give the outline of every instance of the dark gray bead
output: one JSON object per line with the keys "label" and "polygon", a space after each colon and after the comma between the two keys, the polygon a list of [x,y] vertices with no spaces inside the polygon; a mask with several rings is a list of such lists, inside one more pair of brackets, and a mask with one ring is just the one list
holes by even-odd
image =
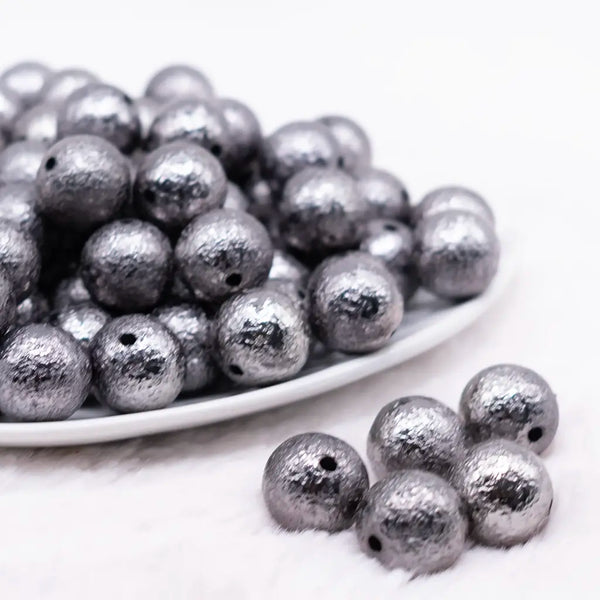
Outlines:
{"label": "dark gray bead", "polygon": [[247,211],[249,207],[249,201],[247,197],[238,186],[228,181],[227,190],[224,203],[223,208],[235,210]]}
{"label": "dark gray bead", "polygon": [[32,106],[38,102],[40,98],[41,92],[46,82],[51,76],[51,72],[49,68],[42,64],[37,62],[22,62],[15,65],[0,75],[0,82],[17,95],[25,107]]}
{"label": "dark gray bead", "polygon": [[53,300],[53,308],[56,310],[62,310],[70,306],[91,302],[91,297],[82,279],[78,274],[61,280],[56,289]]}
{"label": "dark gray bead", "polygon": [[60,70],[50,75],[47,79],[41,91],[40,97],[45,102],[50,102],[58,104],[62,103],[74,92],[88,85],[98,81],[97,77],[90,72],[86,70],[75,68]]}
{"label": "dark gray bead", "polygon": [[49,304],[47,298],[40,292],[36,290],[18,304],[16,308],[16,326],[22,326],[34,323],[45,322],[49,315]]}
{"label": "dark gray bead", "polygon": [[354,121],[345,116],[330,116],[322,117],[319,121],[325,124],[332,134],[339,146],[342,160],[338,165],[351,174],[358,174],[365,170],[371,164],[371,145],[365,131]]}
{"label": "dark gray bead", "polygon": [[487,202],[477,193],[467,188],[455,186],[449,186],[436,189],[427,194],[418,205],[414,207],[413,215],[413,219],[416,223],[423,219],[442,213],[449,211],[457,210],[472,213],[486,220],[493,226],[495,221],[493,213]]}
{"label": "dark gray bead", "polygon": [[0,335],[3,335],[14,323],[16,315],[16,303],[12,281],[6,270],[4,268],[0,268]]}
{"label": "dark gray bead", "polygon": [[16,225],[20,230],[29,233],[40,244],[43,237],[43,224],[37,208],[37,194],[34,185],[29,183],[16,183],[14,184],[8,184],[0,188],[0,219],[9,221]]}
{"label": "dark gray bead", "polygon": [[110,319],[110,315],[100,307],[90,302],[66,307],[54,315],[53,324],[74,337],[84,348],[88,349],[95,337],[102,328]]}
{"label": "dark gray bead", "polygon": [[262,141],[262,132],[258,119],[248,106],[234,99],[219,99],[218,104],[223,114],[229,133],[229,142],[227,150],[226,163],[229,168],[234,171],[243,171],[247,165],[258,157]]}
{"label": "dark gray bead", "polygon": [[38,141],[21,141],[8,145],[0,154],[0,186],[12,183],[31,183],[35,182],[36,176],[46,150],[46,145]]}
{"label": "dark gray bead", "polygon": [[372,218],[408,220],[410,215],[409,195],[402,182],[395,175],[380,169],[370,168],[363,171],[358,178],[357,183],[360,195],[369,206]]}
{"label": "dark gray bead", "polygon": [[37,244],[31,235],[19,229],[18,226],[6,220],[0,220],[0,266],[5,269],[12,281],[17,303],[26,298],[37,283],[40,271],[40,256]]}
{"label": "dark gray bead", "polygon": [[213,98],[214,93],[211,84],[204,74],[192,67],[187,65],[172,65],[162,69],[153,76],[149,82],[144,95],[162,103],[183,98],[204,100]]}
{"label": "dark gray bead", "polygon": [[22,140],[37,141],[49,145],[55,142],[57,138],[57,122],[58,106],[53,103],[41,103],[30,108],[19,116],[14,123],[13,127],[12,136],[13,141],[24,141]]}

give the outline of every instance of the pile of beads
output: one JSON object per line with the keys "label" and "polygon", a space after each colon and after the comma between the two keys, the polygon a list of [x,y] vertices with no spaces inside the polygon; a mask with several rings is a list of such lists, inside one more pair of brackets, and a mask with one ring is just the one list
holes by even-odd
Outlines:
{"label": "pile of beads", "polygon": [[546,525],[552,505],[553,491],[549,476],[538,456],[552,441],[558,426],[557,399],[544,379],[529,369],[515,365],[496,365],[480,372],[465,386],[460,403],[460,416],[433,398],[416,396],[401,398],[383,407],[372,424],[367,441],[367,454],[379,481],[370,487],[366,468],[357,452],[345,442],[327,434],[309,433],[295,436],[282,443],[268,459],[263,476],[263,493],[268,510],[279,525],[288,530],[321,529],[333,532],[354,526],[361,549],[389,568],[401,568],[417,574],[439,571],[453,565],[464,549],[468,535],[479,544],[504,547],[526,542]]}
{"label": "pile of beads", "polygon": [[220,376],[239,385],[263,385],[289,379],[301,370],[314,349],[355,353],[371,352],[385,345],[401,322],[405,306],[419,286],[452,302],[481,294],[491,282],[498,266],[499,244],[490,207],[479,195],[465,188],[449,187],[433,191],[414,207],[403,184],[396,176],[371,166],[371,143],[360,125],[340,115],[290,123],[264,137],[257,116],[240,101],[218,97],[208,79],[193,67],[178,65],[165,68],[151,78],[142,98],[136,99],[81,68],[53,71],[40,63],[20,63],[0,75],[0,409],[6,419],[21,420],[66,419],[91,395],[118,412],[142,411],[167,407],[182,393],[194,394],[210,388]]}

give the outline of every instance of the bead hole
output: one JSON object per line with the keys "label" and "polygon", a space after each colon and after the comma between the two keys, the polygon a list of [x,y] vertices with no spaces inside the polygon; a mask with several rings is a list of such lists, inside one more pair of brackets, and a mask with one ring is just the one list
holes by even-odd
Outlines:
{"label": "bead hole", "polygon": [[397,231],[397,227],[395,224],[391,223],[387,223],[384,225],[384,229],[388,231]]}
{"label": "bead hole", "polygon": [[538,441],[542,437],[543,433],[543,429],[540,427],[534,427],[528,431],[528,437],[529,441],[534,442]]}
{"label": "bead hole", "polygon": [[226,277],[225,282],[228,286],[233,287],[239,286],[242,280],[242,277],[240,273],[232,273]]}
{"label": "bead hole", "polygon": [[337,467],[337,462],[333,457],[329,456],[324,456],[320,461],[320,465],[324,470],[329,471],[335,471]]}
{"label": "bead hole", "polygon": [[155,193],[150,189],[148,189],[144,191],[144,196],[145,200],[149,203],[154,203],[156,199]]}
{"label": "bead hole", "polygon": [[304,300],[306,298],[306,294],[304,290],[300,289],[298,291],[298,297],[302,300]]}
{"label": "bead hole", "polygon": [[211,153],[216,156],[220,156],[222,152],[222,146],[218,144],[213,144],[210,149]]}
{"label": "bead hole", "polygon": [[129,346],[133,345],[136,341],[137,339],[135,335],[130,333],[125,333],[120,336],[119,340],[121,344],[125,346]]}
{"label": "bead hole", "polygon": [[379,552],[382,550],[382,546],[381,542],[377,536],[373,535],[371,535],[368,539],[368,544],[371,550],[375,552]]}
{"label": "bead hole", "polygon": [[56,165],[57,160],[53,157],[49,157],[51,158],[48,158],[45,164],[45,169],[48,171],[52,170]]}
{"label": "bead hole", "polygon": [[243,371],[242,368],[235,364],[231,364],[229,367],[229,370],[232,374],[237,375],[243,375]]}

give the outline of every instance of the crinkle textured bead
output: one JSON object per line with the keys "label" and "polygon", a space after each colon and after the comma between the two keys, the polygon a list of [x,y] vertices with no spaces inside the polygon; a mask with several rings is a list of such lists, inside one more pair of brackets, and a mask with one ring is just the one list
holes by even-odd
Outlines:
{"label": "crinkle textured bead", "polygon": [[360,195],[369,206],[371,216],[374,218],[408,220],[410,215],[409,195],[403,183],[394,175],[381,169],[370,168],[363,171],[357,179],[357,183]]}
{"label": "crinkle textured bead", "polygon": [[40,271],[40,256],[37,244],[31,235],[19,229],[18,226],[6,220],[0,220],[0,266],[5,269],[12,281],[17,303],[27,297],[37,283]]}
{"label": "crinkle textured bead", "polygon": [[439,188],[429,192],[413,210],[413,220],[418,223],[421,220],[442,213],[453,210],[458,210],[468,212],[476,215],[486,220],[493,226],[495,221],[493,213],[487,202],[477,193],[467,188],[455,186]]}
{"label": "crinkle textured bead", "polygon": [[148,84],[144,95],[162,103],[183,98],[204,100],[213,98],[214,93],[211,84],[205,75],[196,69],[188,65],[170,65],[157,72],[151,79]]}
{"label": "crinkle textured bead", "polygon": [[48,300],[42,293],[36,290],[18,304],[16,308],[16,326],[23,326],[32,323],[38,323],[46,321],[50,313]]}
{"label": "crinkle textured bead", "polygon": [[256,116],[248,106],[235,99],[219,99],[218,104],[223,114],[229,133],[229,142],[227,150],[226,164],[231,171],[238,173],[247,169],[247,165],[258,157],[262,142],[262,133],[260,124]]}
{"label": "crinkle textured bead", "polygon": [[110,315],[104,310],[91,302],[87,302],[66,307],[54,315],[53,322],[56,326],[73,336],[84,348],[88,349],[95,337],[102,328],[110,319]]}
{"label": "crinkle textured bead", "polygon": [[18,117],[14,123],[12,133],[12,137],[13,141],[20,141],[25,140],[38,141],[43,143],[49,145],[55,142],[57,138],[57,122],[58,106],[53,103],[41,103],[32,107]]}
{"label": "crinkle textured bead", "polygon": [[4,334],[8,329],[14,323],[16,315],[16,303],[12,281],[7,272],[4,268],[0,267],[0,335]]}
{"label": "crinkle textured bead", "polygon": [[12,183],[33,183],[42,162],[43,157],[46,151],[46,145],[38,141],[21,141],[8,145],[0,154],[0,186]]}
{"label": "crinkle textured bead", "polygon": [[332,134],[339,146],[341,157],[340,167],[353,174],[358,174],[365,170],[371,163],[371,145],[368,136],[361,126],[354,121],[345,116],[333,115],[320,118],[319,121],[325,124]]}
{"label": "crinkle textured bead", "polygon": [[235,210],[247,211],[249,207],[249,201],[247,197],[237,185],[231,182],[228,182],[223,208]]}
{"label": "crinkle textured bead", "polygon": [[43,88],[46,82],[51,76],[52,72],[48,67],[38,62],[21,62],[6,70],[0,77],[0,82],[17,95],[25,107],[32,106],[38,102]]}
{"label": "crinkle textured bead", "polygon": [[91,297],[89,292],[82,279],[78,274],[61,280],[56,288],[52,303],[55,310],[62,310],[69,306],[91,302]]}
{"label": "crinkle textured bead", "polygon": [[77,68],[70,68],[57,71],[48,77],[41,91],[41,99],[46,102],[54,103],[58,105],[63,102],[74,92],[90,84],[98,82],[97,76],[86,70]]}
{"label": "crinkle textured bead", "polygon": [[0,219],[9,221],[16,225],[20,230],[29,233],[40,244],[43,237],[43,224],[37,208],[38,198],[34,184],[29,183],[14,183],[0,187]]}

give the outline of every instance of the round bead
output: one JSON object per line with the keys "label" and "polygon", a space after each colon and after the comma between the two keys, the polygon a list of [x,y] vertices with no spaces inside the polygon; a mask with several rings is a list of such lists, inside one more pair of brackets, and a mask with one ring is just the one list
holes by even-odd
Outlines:
{"label": "round bead", "polygon": [[315,253],[324,253],[351,248],[359,242],[365,221],[368,216],[368,206],[360,196],[355,183],[351,176],[337,169],[314,168],[306,168],[292,177],[285,186],[282,202],[280,206],[282,234],[289,245],[301,251]]}
{"label": "round bead", "polygon": [[62,310],[70,306],[91,302],[91,296],[81,277],[77,275],[66,278],[60,281],[56,289],[53,300],[53,306],[55,310]]}
{"label": "round bead", "polygon": [[203,100],[213,98],[213,90],[211,84],[204,74],[192,67],[187,65],[172,65],[162,69],[152,77],[148,84],[144,95],[162,103],[183,98]]}
{"label": "round bead", "polygon": [[244,189],[249,201],[248,211],[263,222],[267,222],[271,217],[274,211],[275,197],[275,193],[271,186],[266,180],[258,178],[250,182]]}
{"label": "round bead", "polygon": [[55,142],[57,137],[57,122],[58,106],[53,103],[42,103],[34,106],[29,109],[17,118],[13,126],[12,137],[13,141],[21,141],[25,140],[36,141],[49,145]]}
{"label": "round bead", "polygon": [[139,117],[141,130],[140,136],[143,143],[147,142],[152,124],[162,109],[162,105],[154,99],[147,97],[142,97],[135,100],[135,106]]}
{"label": "round bead", "polygon": [[287,296],[306,316],[308,318],[310,309],[309,298],[306,284],[288,279],[269,279],[262,285],[263,289],[283,294]]}
{"label": "round bead", "polygon": [[154,311],[154,316],[176,336],[182,346],[185,364],[185,377],[182,392],[194,392],[200,390],[210,384],[215,378],[217,373],[215,364],[212,357],[214,348],[214,337],[211,323],[204,312],[198,307],[185,304],[160,307]]}
{"label": "round bead", "polygon": [[123,205],[127,202],[131,192],[131,174],[129,162],[112,144],[100,137],[87,135],[79,135],[66,138],[53,145],[45,154],[37,178],[40,211],[58,225],[84,230],[111,220],[116,216]]}
{"label": "round bead", "polygon": [[102,328],[110,319],[109,314],[105,311],[92,303],[82,303],[73,306],[69,306],[60,311],[54,316],[53,323],[58,327],[74,337],[84,348],[88,349],[95,337]]}
{"label": "round bead", "polygon": [[492,211],[489,205],[480,195],[473,191],[466,188],[454,186],[439,188],[427,194],[417,206],[415,206],[413,213],[413,219],[416,223],[423,219],[448,211],[457,210],[471,213],[489,222],[490,225],[494,225],[495,219]]}
{"label": "round bead", "polygon": [[0,335],[4,334],[8,329],[14,323],[16,315],[16,303],[12,281],[5,269],[0,267]]}
{"label": "round bead", "polygon": [[454,564],[464,549],[468,525],[460,497],[446,481],[435,474],[417,470],[405,470],[377,482],[365,495],[356,517],[356,532],[361,549],[367,554],[376,558],[388,568],[401,568],[416,574],[424,574],[443,570]]}
{"label": "round bead", "polygon": [[55,72],[48,77],[41,91],[40,97],[44,101],[59,104],[63,102],[74,92],[90,84],[98,82],[97,77],[88,71],[76,68],[70,68]]}
{"label": "round bead", "polygon": [[318,338],[331,349],[351,353],[370,352],[383,346],[400,324],[403,314],[403,301],[393,277],[381,261],[362,252],[353,252],[345,255],[328,259],[316,269],[309,284],[313,325]]}
{"label": "round bead", "polygon": [[[17,117],[22,112],[23,108],[22,102],[17,94],[8,88],[0,81],[0,137],[6,136],[7,140],[12,130],[12,125]],[[2,149],[2,145],[0,142],[0,149]]]}
{"label": "round bead", "polygon": [[368,205],[372,218],[407,220],[410,214],[409,195],[402,182],[395,175],[380,169],[369,168],[360,174],[357,183],[360,195]]}
{"label": "round bead", "polygon": [[371,163],[371,145],[366,133],[355,121],[343,116],[326,116],[318,120],[326,125],[335,139],[340,149],[341,157],[340,167],[352,174],[358,174],[365,170]]}
{"label": "round bead", "polygon": [[419,396],[410,396],[393,401],[382,408],[375,419],[369,432],[367,446],[368,456],[379,478],[403,469],[420,469],[433,472],[446,478],[454,466],[463,459],[466,451],[466,437],[462,422],[456,413],[438,401],[431,398]]}
{"label": "round bead", "polygon": [[466,422],[467,430],[474,441],[478,442],[493,438],[504,438],[512,440],[539,454],[547,448],[554,438],[558,426],[559,412],[556,397],[547,382],[535,372],[522,366],[507,364],[501,364],[484,369],[471,379],[464,390],[461,398],[460,411]]}
{"label": "round bead", "polygon": [[245,194],[241,190],[238,186],[228,181],[226,194],[223,206],[223,208],[234,210],[247,211],[249,206],[249,201]]}
{"label": "round bead", "polygon": [[43,224],[37,208],[37,194],[34,185],[26,183],[14,183],[0,187],[0,219],[9,221],[16,225],[19,230],[26,232],[32,236],[39,243],[43,240]]}
{"label": "round bead", "polygon": [[183,231],[175,249],[176,266],[198,300],[218,301],[238,291],[260,285],[266,280],[272,263],[273,249],[267,230],[258,221],[248,214],[240,211],[221,209],[212,211],[193,220]]}
{"label": "round bead", "polygon": [[46,82],[51,76],[51,72],[49,68],[42,64],[37,62],[23,62],[15,65],[3,73],[0,77],[0,83],[5,85],[9,89],[14,92],[25,106],[31,106],[37,103],[40,97],[43,88]]}
{"label": "round bead", "polygon": [[281,250],[278,249],[274,250],[272,265],[268,277],[271,280],[288,280],[296,282],[303,285],[307,282],[310,272],[306,266],[289,254]]}
{"label": "round bead", "polygon": [[525,542],[541,530],[548,521],[553,499],[552,483],[547,472],[539,458],[532,452],[508,440],[489,440],[471,448],[462,464],[457,467],[453,477],[454,485],[465,501],[471,522],[471,535],[479,542],[486,545],[505,547]]}
{"label": "round bead", "polygon": [[103,138],[115,145],[119,150],[128,153],[135,149],[140,139],[140,121],[134,103],[131,98],[115,87],[100,83],[93,83],[74,91],[62,105],[58,114],[58,134],[60,138],[81,134],[95,135]]}
{"label": "round bead", "polygon": [[224,171],[217,159],[205,149],[190,142],[180,141],[164,145],[145,156],[138,170],[135,185],[136,202],[141,214],[168,231],[179,231],[195,217],[223,205],[227,189],[227,181]]}
{"label": "round bead", "polygon": [[264,471],[262,488],[265,502],[271,515],[280,526],[288,530],[318,529],[333,532],[349,528],[352,524],[356,510],[369,485],[367,471],[360,457],[352,447],[338,438],[320,433],[306,433],[291,437],[276,448],[269,458]]}
{"label": "round bead", "polygon": [[281,185],[290,177],[309,166],[324,167],[337,167],[341,156],[339,147],[329,128],[322,123],[300,121],[284,125],[264,140],[263,147],[263,158],[265,171],[271,179]]}
{"label": "round bead", "polygon": [[0,266],[4,268],[11,278],[16,299],[18,303],[30,294],[38,280],[40,269],[40,256],[37,244],[31,235],[22,231],[14,224],[6,220],[0,220]]}
{"label": "round bead", "polygon": [[237,171],[243,170],[247,165],[258,157],[262,141],[262,133],[259,121],[253,112],[245,104],[233,99],[220,99],[218,102],[229,131],[229,142],[227,156],[227,164],[232,170]]}
{"label": "round bead", "polygon": [[121,412],[134,412],[164,408],[173,402],[182,389],[185,375],[185,362],[181,345],[174,335],[154,317],[134,314],[116,318],[103,327],[95,337],[91,345],[91,354],[95,377],[95,384],[101,400],[114,410]]}
{"label": "round bead", "polygon": [[81,258],[81,275],[86,286],[96,301],[110,308],[130,312],[150,309],[158,304],[164,288],[171,274],[172,266],[172,249],[166,236],[157,228],[149,223],[132,219],[124,219],[105,225],[91,236],[85,244]]}
{"label": "round bead", "polygon": [[421,221],[415,232],[415,247],[416,265],[423,287],[440,297],[452,300],[464,299],[480,294],[485,291],[491,282],[497,270],[500,251],[499,241],[492,226],[486,221],[470,213],[455,211],[448,211],[430,217]]}
{"label": "round bead", "polygon": [[32,323],[39,323],[45,321],[48,317],[50,311],[48,302],[45,296],[38,291],[35,291],[19,303],[16,308],[16,326],[23,326]]}
{"label": "round bead", "polygon": [[82,404],[89,392],[91,380],[91,366],[87,354],[71,336],[59,329],[46,324],[33,324],[17,329],[7,337],[0,352],[0,378],[3,383],[0,387],[0,411],[13,420],[32,421],[62,420],[70,417]]}
{"label": "round bead", "polygon": [[46,145],[38,141],[21,141],[8,145],[0,154],[0,186],[12,183],[33,183],[42,162],[43,157],[46,151]]}
{"label": "round bead", "polygon": [[222,370],[233,381],[249,385],[266,384],[286,379],[298,373],[308,358],[310,339],[307,325],[304,314],[298,305],[286,295],[276,291],[265,289],[256,289],[236,296],[225,302],[218,313],[216,329],[217,351]]}

